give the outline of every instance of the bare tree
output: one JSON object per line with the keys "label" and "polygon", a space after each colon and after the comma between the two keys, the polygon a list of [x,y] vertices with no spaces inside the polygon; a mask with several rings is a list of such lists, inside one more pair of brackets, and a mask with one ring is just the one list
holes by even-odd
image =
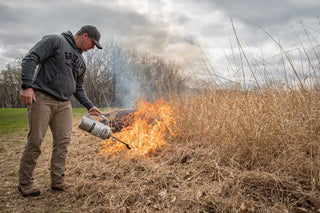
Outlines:
{"label": "bare tree", "polygon": [[118,90],[123,87],[119,87],[118,83],[123,79],[123,74],[128,68],[127,51],[123,50],[116,42],[112,41],[105,45],[102,50],[92,51],[87,54],[87,72],[85,82],[85,86],[87,93],[88,97],[99,106],[121,106],[121,99],[123,99],[121,92]]}
{"label": "bare tree", "polygon": [[187,78],[182,76],[179,72],[180,72],[180,68],[173,62],[166,63],[163,59],[149,54],[144,54],[140,59],[139,66],[140,64],[140,76],[139,80],[142,82],[144,90],[143,89],[144,96],[151,100],[161,98],[166,100],[173,94],[178,94],[186,90]]}
{"label": "bare tree", "polygon": [[25,107],[25,105],[20,101],[19,96],[20,91],[21,87],[21,80],[20,75],[21,71],[20,64],[19,64],[21,60],[17,60],[13,62],[6,65],[4,69],[1,71],[0,84],[0,100],[1,98],[0,105],[1,107],[14,108],[18,108]]}

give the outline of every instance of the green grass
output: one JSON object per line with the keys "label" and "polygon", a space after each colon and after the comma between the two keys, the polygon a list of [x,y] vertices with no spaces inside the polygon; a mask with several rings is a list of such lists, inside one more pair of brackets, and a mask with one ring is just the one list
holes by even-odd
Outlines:
{"label": "green grass", "polygon": [[7,136],[19,131],[23,130],[27,130],[28,126],[27,117],[27,109],[25,108],[1,108],[0,111],[0,137]]}
{"label": "green grass", "polygon": [[88,112],[89,111],[85,108],[73,108],[73,116],[74,118],[81,117],[87,114]]}
{"label": "green grass", "polygon": [[[14,133],[24,130],[28,130],[27,112],[27,108],[1,108],[0,111],[0,137],[7,136],[8,136]],[[83,108],[73,108],[73,117],[76,118],[81,117],[87,114],[87,109]],[[100,109],[101,111],[105,111],[105,109]]]}

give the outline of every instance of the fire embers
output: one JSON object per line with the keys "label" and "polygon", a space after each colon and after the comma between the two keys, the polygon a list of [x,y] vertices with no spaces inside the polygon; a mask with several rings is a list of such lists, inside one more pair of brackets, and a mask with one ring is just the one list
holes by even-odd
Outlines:
{"label": "fire embers", "polygon": [[[148,157],[150,153],[158,148],[163,146],[166,144],[165,137],[169,135],[175,135],[174,129],[176,124],[176,122],[173,116],[173,112],[169,104],[160,99],[151,104],[144,101],[139,102],[137,111],[131,110],[117,111],[121,114],[114,115],[113,119],[109,114],[110,121],[110,125],[113,131],[113,135],[129,144],[132,149],[126,152],[127,157],[132,157],[139,156]],[[108,140],[101,144],[101,151],[99,155],[113,155],[117,154],[123,150],[127,150],[123,144]]]}

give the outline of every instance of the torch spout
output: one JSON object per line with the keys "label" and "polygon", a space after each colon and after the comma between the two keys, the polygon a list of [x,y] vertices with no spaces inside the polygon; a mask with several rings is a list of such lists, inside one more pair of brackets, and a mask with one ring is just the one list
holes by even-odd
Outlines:
{"label": "torch spout", "polygon": [[117,141],[116,140],[124,144],[127,148],[127,149],[131,149],[131,146],[130,148],[129,144],[126,143],[112,135],[111,136],[113,141]]}

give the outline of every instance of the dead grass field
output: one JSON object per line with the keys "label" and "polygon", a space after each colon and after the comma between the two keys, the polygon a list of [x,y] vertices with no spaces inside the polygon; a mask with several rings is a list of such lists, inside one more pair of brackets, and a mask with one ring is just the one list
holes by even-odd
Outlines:
{"label": "dead grass field", "polygon": [[49,130],[42,145],[42,153],[38,161],[34,177],[42,188],[42,193],[40,197],[23,198],[17,191],[17,175],[19,162],[27,132],[21,132],[8,137],[1,138],[2,149],[0,157],[0,176],[1,180],[0,197],[0,212],[320,212],[320,114],[319,95],[315,92],[274,92],[208,91],[183,100],[174,99],[171,103],[177,113],[177,130],[180,136],[168,137],[167,145],[151,154],[149,158],[126,158],[122,155],[114,156],[99,156],[101,140],[78,129],[79,118],[74,120],[72,141],[69,148],[66,173],[67,180],[75,184],[74,188],[67,192],[59,193],[50,191],[50,179],[51,135]]}

